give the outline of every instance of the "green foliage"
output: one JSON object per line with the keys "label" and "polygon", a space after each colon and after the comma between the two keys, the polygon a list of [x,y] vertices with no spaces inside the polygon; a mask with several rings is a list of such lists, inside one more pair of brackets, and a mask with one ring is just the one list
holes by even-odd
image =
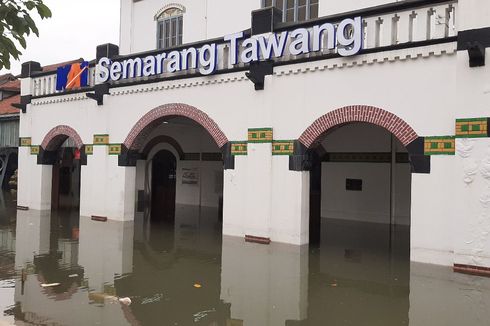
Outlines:
{"label": "green foliage", "polygon": [[18,45],[25,49],[26,47],[26,37],[33,33],[39,37],[39,32],[34,21],[31,16],[31,13],[37,12],[41,19],[50,18],[52,14],[49,8],[43,2],[43,0],[0,0],[0,69],[6,68],[10,69],[10,62],[11,58],[18,60],[21,53],[18,48]]}

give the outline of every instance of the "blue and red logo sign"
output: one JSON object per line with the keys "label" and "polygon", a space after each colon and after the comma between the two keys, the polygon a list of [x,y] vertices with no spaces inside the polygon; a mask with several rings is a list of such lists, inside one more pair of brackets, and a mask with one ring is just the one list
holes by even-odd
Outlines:
{"label": "blue and red logo sign", "polygon": [[84,61],[80,63],[75,63],[63,66],[57,68],[57,73],[56,90],[60,91],[88,86],[88,71],[89,65],[87,61]]}

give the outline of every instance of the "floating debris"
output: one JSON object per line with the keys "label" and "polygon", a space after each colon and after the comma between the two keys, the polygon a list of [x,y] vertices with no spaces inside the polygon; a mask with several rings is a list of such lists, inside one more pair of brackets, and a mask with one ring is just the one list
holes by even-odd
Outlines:
{"label": "floating debris", "polygon": [[78,277],[80,275],[76,274],[71,274],[67,276],[70,278]]}
{"label": "floating debris", "polygon": [[50,283],[46,284],[45,283],[41,284],[41,287],[45,288],[48,287],[55,287],[60,285],[60,283]]}
{"label": "floating debris", "polygon": [[214,309],[202,311],[198,312],[193,315],[194,317],[194,322],[198,322],[202,319],[206,317],[209,313],[213,313],[216,312],[216,309],[212,308]]}
{"label": "floating debris", "polygon": [[131,303],[131,299],[129,297],[125,297],[123,298],[119,298],[119,302],[122,304],[127,305],[129,306]]}
{"label": "floating debris", "polygon": [[156,302],[160,301],[163,297],[163,295],[162,293],[158,293],[151,297],[147,297],[143,298],[142,303],[141,301],[142,306],[143,304],[147,304]]}
{"label": "floating debris", "polygon": [[200,288],[203,286],[201,284],[197,283],[196,282],[193,286],[196,288]]}

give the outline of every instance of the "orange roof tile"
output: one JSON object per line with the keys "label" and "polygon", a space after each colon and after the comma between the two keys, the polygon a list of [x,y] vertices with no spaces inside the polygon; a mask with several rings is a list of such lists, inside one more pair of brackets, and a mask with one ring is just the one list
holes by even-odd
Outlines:
{"label": "orange roof tile", "polygon": [[0,102],[0,116],[2,115],[15,114],[20,112],[20,110],[12,106],[12,104],[20,103],[20,95],[15,95],[1,101]]}
{"label": "orange roof tile", "polygon": [[0,90],[20,91],[20,80],[18,79],[16,80],[12,80],[0,85]]}
{"label": "orange roof tile", "polygon": [[7,74],[1,75],[0,76],[0,85],[1,85],[12,80],[16,79],[12,74],[8,73]]}
{"label": "orange roof tile", "polygon": [[53,71],[57,69],[59,67],[79,62],[81,62],[84,60],[81,58],[78,59],[64,62],[48,65],[42,67],[42,71],[45,72]]}

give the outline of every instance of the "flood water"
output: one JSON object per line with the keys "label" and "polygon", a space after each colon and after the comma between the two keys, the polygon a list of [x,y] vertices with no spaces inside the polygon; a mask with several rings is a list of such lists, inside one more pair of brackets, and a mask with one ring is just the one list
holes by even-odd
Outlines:
{"label": "flood water", "polygon": [[[321,246],[302,247],[279,244],[264,245],[245,243],[243,239],[222,236],[217,211],[178,206],[175,225],[145,223],[144,219],[138,218],[133,222],[97,222],[68,211],[55,214],[15,210],[15,199],[4,193],[0,199],[0,308],[3,312],[0,323],[23,325],[211,325],[237,326],[242,325],[421,325],[490,325],[490,279],[453,273],[450,268],[409,262],[409,228],[398,228],[391,239],[389,230],[385,226],[329,221],[322,225]],[[120,298],[130,298],[129,305],[120,302]]]}

